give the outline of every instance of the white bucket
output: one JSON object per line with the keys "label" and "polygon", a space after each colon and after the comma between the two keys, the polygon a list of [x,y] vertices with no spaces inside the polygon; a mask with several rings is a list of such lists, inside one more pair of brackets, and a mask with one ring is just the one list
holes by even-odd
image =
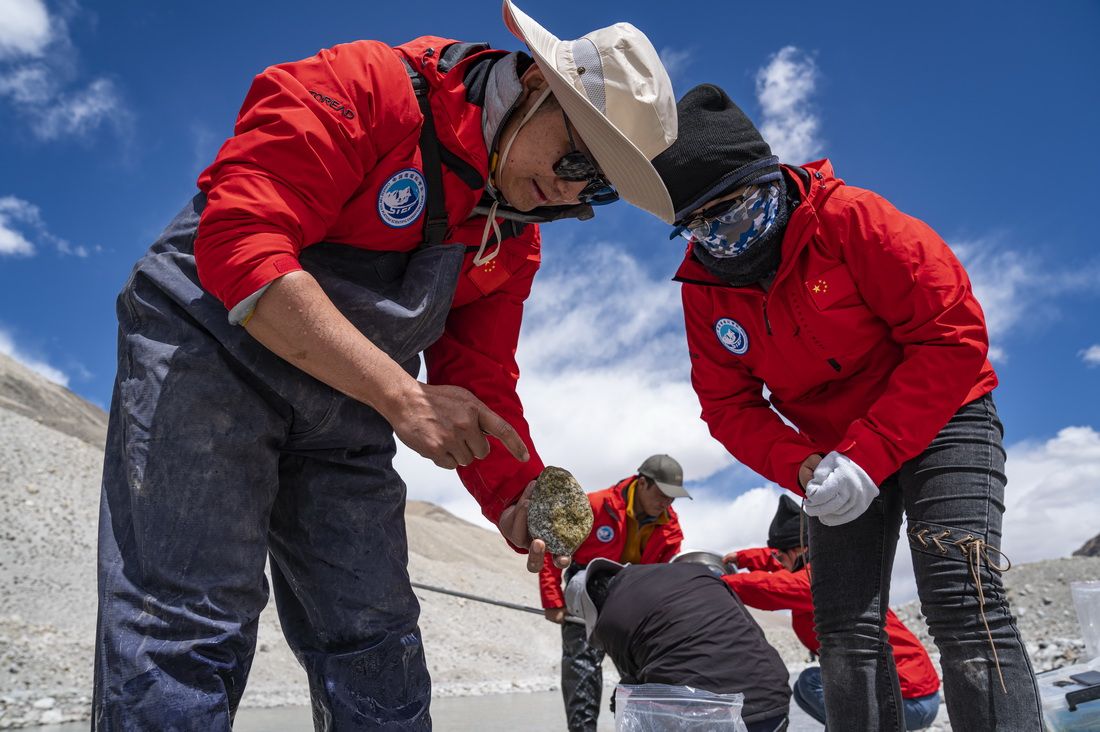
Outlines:
{"label": "white bucket", "polygon": [[1086,659],[1091,660],[1100,657],[1100,581],[1070,582],[1070,587],[1086,649]]}

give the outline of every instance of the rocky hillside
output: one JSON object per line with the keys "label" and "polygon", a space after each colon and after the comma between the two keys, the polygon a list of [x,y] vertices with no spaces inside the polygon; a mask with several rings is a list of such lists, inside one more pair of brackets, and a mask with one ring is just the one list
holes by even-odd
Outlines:
{"label": "rocky hillside", "polygon": [[[1100,579],[1100,559],[1086,556],[1042,561],[1015,566],[1004,575],[1006,593],[1027,646],[1036,673],[1084,661],[1085,649],[1069,587],[1070,582]],[[896,609],[897,613],[930,650],[934,660],[938,662],[938,656],[920,611],[918,602],[914,601]]]}
{"label": "rocky hillside", "polygon": [[71,392],[35,374],[4,354],[0,354],[0,409],[22,415],[64,434],[78,439],[94,447],[103,448],[106,432],[106,416],[102,410]]}
{"label": "rocky hillside", "polygon": [[1073,553],[1073,556],[1100,557],[1100,533],[1098,535],[1089,540]]}

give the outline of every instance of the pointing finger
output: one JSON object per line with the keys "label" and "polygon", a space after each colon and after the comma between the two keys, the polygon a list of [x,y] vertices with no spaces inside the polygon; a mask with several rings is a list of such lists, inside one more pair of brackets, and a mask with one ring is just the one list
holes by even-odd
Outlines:
{"label": "pointing finger", "polygon": [[526,462],[529,458],[529,453],[526,446],[513,427],[506,421],[487,407],[481,405],[479,409],[479,426],[484,433],[495,437],[500,440],[513,456],[522,462]]}

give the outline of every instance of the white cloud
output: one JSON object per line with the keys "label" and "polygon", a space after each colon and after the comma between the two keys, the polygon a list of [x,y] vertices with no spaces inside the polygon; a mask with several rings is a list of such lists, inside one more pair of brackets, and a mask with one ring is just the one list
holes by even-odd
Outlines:
{"label": "white cloud", "polygon": [[661,61],[665,68],[669,76],[674,82],[690,64],[692,52],[686,48],[665,47],[660,50],[659,54]]}
{"label": "white cloud", "polygon": [[0,5],[0,59],[19,57],[36,57],[42,54],[53,36],[49,14],[42,0],[5,0]]}
{"label": "white cloud", "polygon": [[[4,5],[0,15],[0,61],[8,61],[0,69],[0,100],[7,99],[26,122],[35,137],[43,141],[52,141],[67,137],[86,137],[99,128],[109,127],[124,138],[132,123],[132,118],[115,83],[103,76],[86,83],[80,83],[76,49],[69,35],[67,20],[60,15],[50,14],[43,4],[34,0],[6,0],[13,6]],[[11,30],[10,35],[22,39],[23,46],[10,46],[11,50],[5,54],[4,37],[10,32],[4,25],[4,13],[10,13],[23,24],[24,30]],[[64,7],[69,12],[76,12],[75,3]]]}
{"label": "white cloud", "polygon": [[1100,531],[1100,501],[1096,500],[1100,479],[1100,434],[1090,426],[1075,426],[1061,429],[1056,436],[1043,442],[1022,442],[1008,449],[1005,529],[1003,546],[1007,555],[1017,563],[1068,555]]}
{"label": "white cloud", "polygon": [[756,94],[763,113],[760,131],[776,155],[786,162],[801,163],[817,158],[824,146],[819,136],[820,121],[810,100],[816,89],[818,70],[813,58],[794,46],[787,46],[772,56],[767,64],[758,70],[756,76]]}
{"label": "white cloud", "polygon": [[1079,352],[1079,356],[1081,357],[1085,364],[1091,367],[1100,366],[1100,344],[1096,344]]}
{"label": "white cloud", "polygon": [[67,388],[70,378],[62,371],[38,357],[23,350],[16,345],[13,338],[7,331],[0,329],[0,353],[18,361],[31,370],[45,378]]}
{"label": "white cloud", "polygon": [[35,252],[35,247],[24,235],[26,228],[39,228],[41,224],[40,215],[37,207],[21,199],[11,196],[0,197],[0,256],[8,255],[17,256],[32,256]]}
{"label": "white cloud", "polygon": [[41,118],[34,127],[35,135],[45,141],[73,136],[77,137],[86,136],[101,126],[112,126],[117,129],[126,126],[128,118],[124,112],[122,98],[112,80],[101,78],[95,80],[82,90],[74,90],[58,95],[52,113]]}
{"label": "white cloud", "polygon": [[692,491],[694,500],[678,500],[675,505],[685,534],[684,550],[695,549],[723,553],[736,549],[765,546],[767,537],[767,531],[778,504],[779,496],[786,492],[773,484],[767,484],[749,490],[731,499],[723,496],[719,489],[699,488]]}
{"label": "white cloud", "polygon": [[[734,463],[730,455],[711,438],[699,416],[699,403],[691,388],[678,287],[663,277],[651,277],[638,262],[615,246],[596,244],[582,248],[578,259],[549,268],[538,276],[526,308],[518,355],[522,374],[519,389],[534,441],[543,460],[572,471],[587,491],[602,489],[631,474],[650,453],[667,452],[682,462],[687,480],[701,480]],[[469,519],[478,510],[453,473],[439,469],[402,447],[396,462],[409,487],[409,497],[438,502]]]}
{"label": "white cloud", "polygon": [[[0,197],[0,256],[33,256],[36,252],[35,242],[51,244],[60,254],[87,258],[91,250],[82,245],[73,245],[66,240],[54,235],[48,230],[37,206],[17,197],[11,195]],[[94,251],[101,251],[101,247],[96,247]]]}
{"label": "white cloud", "polygon": [[984,312],[991,342],[990,356],[993,361],[1004,361],[1008,357],[1003,342],[1019,328],[1036,329],[1058,316],[1054,301],[1059,297],[1091,289],[1098,273],[1094,264],[1069,270],[1053,270],[1038,255],[1005,248],[1000,242],[987,238],[952,243],[951,247],[967,269],[976,296]]}

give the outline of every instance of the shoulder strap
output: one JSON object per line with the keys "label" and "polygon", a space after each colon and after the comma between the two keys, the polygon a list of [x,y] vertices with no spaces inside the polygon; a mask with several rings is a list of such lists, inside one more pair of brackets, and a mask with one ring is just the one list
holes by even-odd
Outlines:
{"label": "shoulder strap", "polygon": [[430,105],[428,82],[423,75],[416,71],[406,59],[402,58],[414,90],[423,118],[423,123],[419,140],[424,172],[427,179],[427,213],[424,225],[424,243],[430,246],[441,244],[449,228],[442,177],[442,167],[438,138],[435,131],[434,121]]}

